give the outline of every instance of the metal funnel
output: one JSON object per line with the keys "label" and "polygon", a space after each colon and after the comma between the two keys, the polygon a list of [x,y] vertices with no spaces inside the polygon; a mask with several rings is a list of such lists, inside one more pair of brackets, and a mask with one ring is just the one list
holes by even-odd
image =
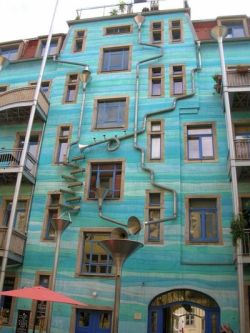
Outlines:
{"label": "metal funnel", "polygon": [[122,267],[123,264],[130,255],[138,249],[144,246],[143,245],[143,244],[139,242],[126,239],[106,239],[108,240],[103,240],[99,242],[102,247],[106,250],[111,253],[116,269],[116,275],[121,275],[121,271]]}
{"label": "metal funnel", "polygon": [[139,248],[143,247],[143,244],[139,242],[126,239],[110,239],[104,240],[99,242],[100,245],[112,255],[116,270],[115,271],[115,292],[114,309],[112,317],[112,326],[111,333],[118,333],[119,319],[120,296],[121,290],[121,273],[123,264],[127,258]]}

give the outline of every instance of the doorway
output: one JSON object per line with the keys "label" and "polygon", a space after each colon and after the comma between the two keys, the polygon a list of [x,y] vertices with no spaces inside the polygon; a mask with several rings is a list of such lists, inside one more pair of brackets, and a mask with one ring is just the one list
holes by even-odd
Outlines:
{"label": "doorway", "polygon": [[110,333],[111,331],[111,318],[112,314],[111,311],[99,311],[83,309],[77,309],[76,316],[75,333]]}
{"label": "doorway", "polygon": [[220,310],[218,304],[210,296],[194,290],[184,289],[179,289],[177,290],[173,290],[156,296],[152,301],[149,307],[148,333],[220,333]]}

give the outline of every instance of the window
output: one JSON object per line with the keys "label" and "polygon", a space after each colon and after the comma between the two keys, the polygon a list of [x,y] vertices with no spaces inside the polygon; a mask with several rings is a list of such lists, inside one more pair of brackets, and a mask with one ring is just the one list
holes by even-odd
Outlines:
{"label": "window", "polygon": [[186,321],[185,321],[187,326],[189,326],[194,325],[195,321],[195,317],[194,314],[186,314]]}
{"label": "window", "polygon": [[66,81],[65,91],[64,96],[64,103],[75,103],[77,98],[78,87],[79,83],[79,79],[78,74],[73,74],[69,75]]}
{"label": "window", "polygon": [[0,46],[0,55],[4,56],[6,58],[10,61],[13,61],[18,59],[20,51],[20,45],[18,44],[10,44],[12,45],[8,45]]}
{"label": "window", "polygon": [[[42,92],[46,95],[47,99],[49,97],[50,91],[51,81],[42,81],[41,86],[41,88],[40,88]],[[30,85],[35,86],[36,86],[37,82],[30,82]]]}
{"label": "window", "polygon": [[[32,305],[31,320],[31,326],[36,330],[46,331],[48,312],[49,308],[48,307],[48,303],[45,301],[33,301]],[[42,286],[46,288],[50,288],[51,284],[51,273],[45,272],[37,272],[36,276],[35,285]]]}
{"label": "window", "polygon": [[233,38],[237,38],[244,37],[246,36],[244,26],[242,21],[237,21],[233,22],[223,22],[223,26],[226,26],[228,30],[226,36],[224,37],[228,39]]}
{"label": "window", "polygon": [[153,97],[159,97],[164,96],[164,67],[163,65],[161,66],[153,67],[149,68],[149,76],[150,88],[149,95]]}
{"label": "window", "polygon": [[[27,220],[28,208],[28,201],[27,199],[25,200],[20,200],[18,201],[14,219],[14,229],[24,234],[26,231]],[[4,215],[3,218],[3,225],[8,226],[10,218],[12,206],[12,200],[5,200],[3,204]]]}
{"label": "window", "polygon": [[81,246],[80,244],[81,252],[81,258],[79,266],[79,274],[83,274],[104,275],[111,274],[112,268],[112,259],[111,255],[100,246],[99,242],[105,239],[109,239],[112,233],[105,231],[88,231],[84,230],[81,235]]}
{"label": "window", "polygon": [[86,31],[84,30],[78,30],[76,31],[75,32],[73,42],[73,52],[77,53],[78,52],[82,52],[84,50],[86,38]]}
{"label": "window", "polygon": [[179,95],[183,95],[185,92],[185,85],[184,76],[185,78],[184,69],[184,65],[172,65],[170,71],[171,92],[171,95],[174,96]]}
{"label": "window", "polygon": [[158,43],[162,43],[163,41],[163,23],[160,21],[156,21],[158,22],[151,22],[151,43],[157,44]]}
{"label": "window", "polygon": [[203,125],[187,125],[185,129],[187,136],[187,158],[189,161],[214,160],[215,158],[214,138],[215,134],[215,126],[213,125],[201,124]]}
{"label": "window", "polygon": [[[59,43],[60,39],[58,38],[52,38],[51,41],[49,48],[48,55],[49,56],[57,54],[57,53],[59,49]],[[44,55],[45,49],[46,47],[47,39],[43,39],[39,41],[38,48],[36,55],[38,57],[43,57]]]}
{"label": "window", "polygon": [[112,315],[111,311],[100,310],[96,311],[87,309],[76,309],[76,321],[74,329],[72,324],[72,330],[71,328],[70,332],[76,331],[75,332],[87,331],[88,332],[95,332],[99,331],[104,332],[110,332],[111,326],[111,321]]}
{"label": "window", "polygon": [[88,199],[97,199],[96,192],[97,187],[102,187],[107,191],[105,199],[120,199],[121,197],[122,178],[123,172],[123,162],[107,162],[105,163],[93,162],[89,164],[90,172],[87,174],[90,174],[89,184],[88,191]]}
{"label": "window", "polygon": [[214,243],[219,241],[218,212],[218,198],[188,198],[189,212],[189,241],[192,243],[202,243],[206,242]]}
{"label": "window", "polygon": [[132,26],[130,25],[124,25],[120,26],[116,26],[110,27],[105,28],[105,33],[103,34],[108,35],[124,34],[131,33],[132,31]]}
{"label": "window", "polygon": [[66,161],[67,159],[68,152],[71,134],[71,126],[65,125],[61,125],[63,126],[59,126],[57,134],[56,150],[55,157],[55,162],[56,164],[60,164]]}
{"label": "window", "polygon": [[6,92],[8,87],[7,85],[0,85],[0,93]]}
{"label": "window", "polygon": [[102,50],[101,63],[101,72],[122,71],[124,71],[129,70],[130,62],[129,60],[130,56],[130,48],[129,46],[125,46],[123,47],[119,47],[105,48]]}
{"label": "window", "polygon": [[164,122],[161,120],[153,120],[155,121],[150,121],[148,124],[148,145],[149,149],[148,154],[148,160],[153,161],[158,161],[163,159],[164,151]]}
{"label": "window", "polygon": [[169,24],[170,43],[175,43],[182,42],[183,37],[182,36],[182,21],[180,20],[171,20]]}
{"label": "window", "polygon": [[[5,325],[10,325],[12,320],[14,308],[15,299],[12,297],[6,296],[2,296],[0,302],[1,310],[2,324]],[[3,291],[7,291],[12,290],[16,288],[16,277],[14,276],[5,276],[3,288]]]}
{"label": "window", "polygon": [[[145,216],[147,221],[155,221],[161,219],[163,215],[164,211],[164,192],[148,191],[146,193],[146,197]],[[156,224],[151,223],[146,225],[145,236],[145,242],[147,243],[158,244],[163,242],[163,227],[164,227],[162,223],[154,223]]]}
{"label": "window", "polygon": [[128,103],[128,97],[122,97],[120,98],[95,99],[94,118],[94,129],[125,128],[127,125]]}
{"label": "window", "polygon": [[57,218],[60,214],[60,208],[61,194],[59,193],[49,193],[48,196],[46,208],[45,219],[43,234],[43,239],[48,240],[55,240],[55,230],[53,226],[53,219]]}

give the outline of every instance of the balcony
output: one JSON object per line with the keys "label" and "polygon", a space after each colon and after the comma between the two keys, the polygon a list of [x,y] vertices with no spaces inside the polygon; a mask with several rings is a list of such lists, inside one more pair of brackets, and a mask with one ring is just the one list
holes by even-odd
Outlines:
{"label": "balcony", "polygon": [[[34,101],[34,96],[36,87],[32,86],[27,86],[29,87],[25,87],[9,90],[0,94],[0,124],[12,123],[16,123],[22,121],[27,121],[29,118],[31,108]],[[40,92],[38,97],[38,101],[35,119],[44,121],[46,120],[49,108],[49,102],[44,94]]]}
{"label": "balcony", "polygon": [[[21,167],[20,162],[21,158],[22,150],[21,148],[18,148],[14,149],[0,149],[0,182],[11,183],[16,177],[17,173],[21,171]],[[37,166],[37,160],[28,152],[27,154],[23,171],[25,177],[29,182],[34,183],[36,174]]]}
{"label": "balcony", "polygon": [[[8,264],[21,264],[23,260],[24,251],[25,247],[26,237],[25,235],[15,230],[13,230],[11,238],[9,255],[8,258]],[[6,242],[6,236],[8,228],[7,226],[1,226],[0,229],[0,257],[3,257],[4,250]]]}
{"label": "balcony", "polygon": [[249,160],[250,163],[250,137],[249,139],[245,138],[247,139],[236,139],[234,140],[235,148],[236,160],[242,160],[244,161]]}

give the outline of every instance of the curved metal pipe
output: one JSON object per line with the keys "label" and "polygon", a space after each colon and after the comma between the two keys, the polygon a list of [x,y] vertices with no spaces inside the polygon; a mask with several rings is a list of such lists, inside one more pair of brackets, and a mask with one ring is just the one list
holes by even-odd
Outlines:
{"label": "curved metal pipe", "polygon": [[[145,166],[145,149],[144,149],[138,145],[137,135],[138,129],[138,115],[139,93],[139,74],[140,64],[159,58],[163,56],[163,49],[161,46],[157,46],[161,49],[161,55],[153,58],[146,59],[137,63],[136,68],[136,81],[135,104],[134,129],[134,148],[141,152],[141,169],[150,174],[150,181],[152,185],[163,190],[163,191],[172,193],[173,197],[173,215],[168,217],[164,217],[164,218],[153,221],[145,221],[144,224],[151,224],[164,223],[162,222],[173,220],[177,218],[177,194],[175,190],[171,188],[162,185],[155,182],[155,174],[154,170]],[[191,70],[192,92],[188,95],[177,97],[173,100],[173,105],[169,108],[164,109],[149,113],[144,116],[143,123],[143,127],[141,131],[143,134],[146,130],[147,119],[152,116],[157,115],[175,110],[176,106],[178,100],[185,99],[189,98],[194,96],[195,90],[194,73],[198,68]],[[137,24],[138,26],[138,44],[150,46],[155,47],[156,45],[144,43],[141,42],[141,24]]]}

